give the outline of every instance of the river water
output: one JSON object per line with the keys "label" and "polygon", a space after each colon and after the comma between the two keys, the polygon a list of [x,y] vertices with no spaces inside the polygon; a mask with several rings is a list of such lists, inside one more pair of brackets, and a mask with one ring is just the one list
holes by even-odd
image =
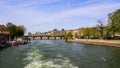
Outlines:
{"label": "river water", "polygon": [[31,41],[31,43],[24,45],[13,46],[0,51],[0,68],[120,68],[120,48],[112,47],[102,46],[94,45],[82,44],[74,42],[64,42],[64,40],[34,40],[36,41]]}

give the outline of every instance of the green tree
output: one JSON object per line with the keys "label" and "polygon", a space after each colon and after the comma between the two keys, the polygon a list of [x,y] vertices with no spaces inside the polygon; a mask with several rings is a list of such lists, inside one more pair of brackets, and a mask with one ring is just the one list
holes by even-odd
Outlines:
{"label": "green tree", "polygon": [[90,28],[84,28],[83,30],[83,34],[88,40],[90,37],[90,32],[91,32]]}
{"label": "green tree", "polygon": [[77,32],[76,31],[74,35],[76,39],[77,38],[79,37]]}
{"label": "green tree", "polygon": [[96,38],[100,37],[100,34],[97,28],[95,27],[91,27],[93,28],[84,28],[83,31],[83,36],[88,39],[91,38]]}
{"label": "green tree", "polygon": [[6,27],[9,32],[12,39],[14,39],[14,37],[21,36],[23,36],[26,30],[24,26],[17,26],[14,24],[10,22],[9,21],[6,25]]}
{"label": "green tree", "polygon": [[109,14],[108,17],[109,18],[108,21],[108,27],[109,29],[108,30],[112,32],[113,38],[115,35],[115,33],[120,32],[120,9],[119,9],[114,12]]}
{"label": "green tree", "polygon": [[73,38],[72,32],[71,31],[65,34],[65,40],[66,42],[71,39]]}
{"label": "green tree", "polygon": [[90,34],[90,38],[94,38],[93,39],[98,37],[98,31],[96,27],[91,27],[93,28],[89,28]]}
{"label": "green tree", "polygon": [[23,28],[22,28],[19,26],[17,26],[16,29],[16,36],[23,36],[24,35],[24,31]]}
{"label": "green tree", "polygon": [[23,32],[22,36],[23,35],[24,35],[26,31],[26,28],[22,25],[21,25],[17,27],[21,27],[20,28]]}
{"label": "green tree", "polygon": [[16,37],[16,27],[18,27],[10,22],[9,21],[6,25],[8,32],[9,30],[10,36],[14,37],[15,35]]}
{"label": "green tree", "polygon": [[107,25],[105,28],[104,26],[104,31],[105,37],[103,38],[108,39],[112,36],[112,33],[109,27]]}
{"label": "green tree", "polygon": [[0,32],[2,33],[7,31],[6,27],[4,26],[6,25],[0,25]]}

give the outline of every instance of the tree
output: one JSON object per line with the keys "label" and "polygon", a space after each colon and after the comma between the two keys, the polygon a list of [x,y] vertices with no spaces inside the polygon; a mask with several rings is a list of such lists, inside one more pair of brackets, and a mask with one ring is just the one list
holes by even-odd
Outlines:
{"label": "tree", "polygon": [[9,21],[6,25],[8,32],[9,30],[10,36],[14,37],[15,35],[16,37],[16,25],[15,25],[10,22]]}
{"label": "tree", "polygon": [[9,21],[6,25],[6,27],[9,32],[12,39],[14,39],[14,37],[21,36],[23,36],[26,30],[24,26],[17,26],[14,24],[10,22]]}
{"label": "tree", "polygon": [[102,39],[103,36],[104,28],[104,24],[103,20],[97,20],[98,23],[97,26],[99,29],[100,35]]}
{"label": "tree", "polygon": [[100,36],[100,32],[99,32],[97,27],[91,27],[93,28],[89,28],[90,34],[90,38],[95,39],[99,38]]}
{"label": "tree", "polygon": [[69,32],[65,34],[65,40],[67,43],[68,40],[73,38],[72,32],[70,30]]}
{"label": "tree", "polygon": [[52,30],[54,31],[58,31],[56,27],[55,29]]}
{"label": "tree", "polygon": [[114,12],[109,14],[108,17],[109,18],[108,21],[108,25],[109,31],[111,31],[114,38],[115,34],[115,33],[120,32],[120,9],[119,9]]}
{"label": "tree", "polygon": [[17,26],[21,28],[22,31],[23,29],[24,34],[26,32],[26,28],[22,25],[19,25],[21,26]]}
{"label": "tree", "polygon": [[66,29],[61,29],[62,32],[66,31],[64,30]]}
{"label": "tree", "polygon": [[104,29],[105,37],[103,38],[108,39],[110,39],[112,35],[112,33],[109,27],[107,26],[106,25]]}
{"label": "tree", "polygon": [[19,26],[17,26],[16,29],[16,36],[23,36],[24,34],[24,29]]}
{"label": "tree", "polygon": [[6,28],[4,25],[0,25],[0,32],[2,33],[8,30]]}
{"label": "tree", "polygon": [[91,33],[90,28],[84,28],[83,30],[83,34],[86,38],[87,37],[88,40],[90,37],[90,31]]}
{"label": "tree", "polygon": [[78,39],[78,33],[76,31],[74,35],[76,39],[77,37]]}
{"label": "tree", "polygon": [[87,38],[88,39],[92,38],[93,39],[100,37],[100,33],[99,33],[97,28],[95,27],[91,27],[93,28],[84,28],[83,31],[83,37]]}

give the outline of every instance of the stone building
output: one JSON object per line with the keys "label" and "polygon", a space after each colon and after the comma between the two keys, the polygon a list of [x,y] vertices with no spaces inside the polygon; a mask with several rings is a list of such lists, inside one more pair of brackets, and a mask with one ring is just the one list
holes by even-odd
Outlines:
{"label": "stone building", "polygon": [[80,38],[83,34],[83,28],[79,28],[79,29],[67,30],[66,33],[71,32],[73,36],[73,39],[78,38]]}

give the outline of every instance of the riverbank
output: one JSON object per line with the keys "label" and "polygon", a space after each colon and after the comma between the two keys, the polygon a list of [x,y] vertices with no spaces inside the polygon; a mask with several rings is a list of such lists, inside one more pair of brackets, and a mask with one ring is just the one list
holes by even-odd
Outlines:
{"label": "riverbank", "polygon": [[103,45],[109,46],[120,47],[120,40],[106,40],[94,39],[77,39],[73,40],[68,40],[70,41],[82,43],[86,44],[90,44]]}

